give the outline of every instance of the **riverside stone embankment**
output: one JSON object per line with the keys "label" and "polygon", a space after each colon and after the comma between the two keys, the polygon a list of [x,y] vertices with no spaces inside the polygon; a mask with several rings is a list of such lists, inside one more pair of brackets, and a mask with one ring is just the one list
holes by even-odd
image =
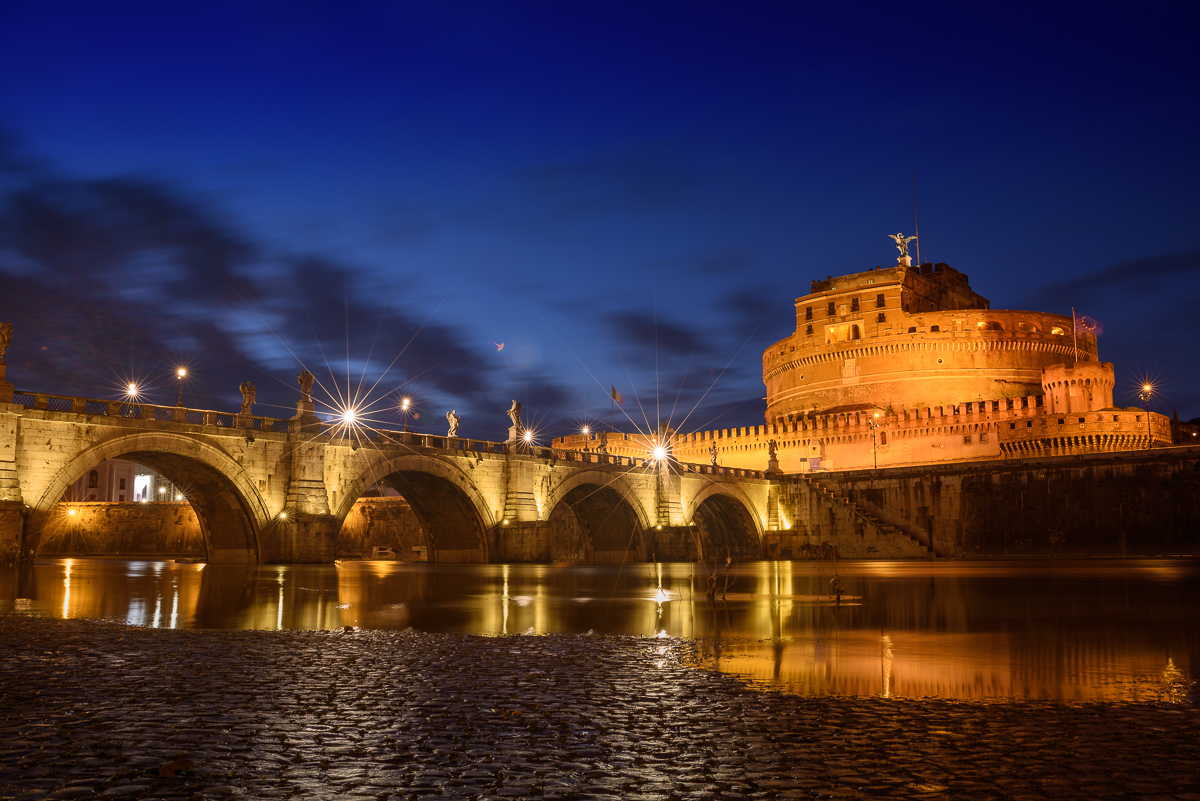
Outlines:
{"label": "riverside stone embankment", "polygon": [[752,798],[885,797],[977,799],[1099,798],[1200,799],[1200,709],[1192,702],[1151,704],[959,703],[947,701],[783,696],[749,689],[733,678],[696,668],[694,644],[678,640],[563,635],[496,638],[411,632],[270,632],[157,630],[86,621],[60,621],[0,615],[0,798],[429,798]]}

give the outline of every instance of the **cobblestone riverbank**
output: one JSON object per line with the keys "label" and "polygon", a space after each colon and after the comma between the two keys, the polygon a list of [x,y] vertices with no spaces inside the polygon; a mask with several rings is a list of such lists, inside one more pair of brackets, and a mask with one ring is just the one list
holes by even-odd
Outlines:
{"label": "cobblestone riverbank", "polygon": [[0,616],[0,799],[143,798],[542,798],[613,799],[894,797],[973,799],[1122,798],[1200,799],[1200,710],[1193,704],[1108,704],[994,703],[786,696],[749,689],[733,678],[694,667],[694,646],[686,641],[581,635],[495,637],[405,632],[262,632],[141,629],[106,623]]}

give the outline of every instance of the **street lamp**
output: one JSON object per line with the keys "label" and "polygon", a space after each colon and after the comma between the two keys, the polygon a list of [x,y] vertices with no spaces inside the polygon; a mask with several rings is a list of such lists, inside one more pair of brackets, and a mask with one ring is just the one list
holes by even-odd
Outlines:
{"label": "street lamp", "polygon": [[584,439],[582,451],[587,452],[589,449],[589,441],[590,429],[588,425],[584,425],[581,429],[581,434]]}
{"label": "street lamp", "polygon": [[876,431],[880,424],[879,419],[880,415],[879,412],[874,412],[873,417],[867,421],[872,433],[872,448],[873,452],[874,468],[878,468],[876,444]]}
{"label": "street lamp", "polygon": [[402,413],[403,423],[403,432],[409,432],[408,421],[411,403],[411,398],[407,397],[402,397],[400,408]]}
{"label": "street lamp", "polygon": [[1147,380],[1143,385],[1139,394],[1140,399],[1144,402],[1146,413],[1146,427],[1148,439],[1147,449],[1152,448],[1153,444],[1150,422],[1150,417],[1149,402],[1153,395],[1153,387]]}
{"label": "street lamp", "polygon": [[177,369],[177,374],[179,381],[179,393],[177,402],[177,406],[182,407],[183,405],[183,380],[187,373],[186,368],[181,367]]}

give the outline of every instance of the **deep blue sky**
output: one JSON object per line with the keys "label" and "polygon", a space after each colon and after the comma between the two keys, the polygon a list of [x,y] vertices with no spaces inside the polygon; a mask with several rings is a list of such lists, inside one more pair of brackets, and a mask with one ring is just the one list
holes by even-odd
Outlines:
{"label": "deep blue sky", "polygon": [[1133,388],[1147,372],[1160,388],[1157,410],[1200,417],[1200,113],[1197,14],[1190,5],[1031,5],[777,4],[209,3],[0,4],[0,318],[16,325],[8,378],[23,389],[115,398],[128,375],[151,387],[150,399],[174,403],[176,362],[192,369],[184,390],[190,406],[236,410],[240,380],[258,384],[258,413],[291,416],[301,364],[318,375],[318,399],[364,388],[382,421],[400,388],[416,397],[424,430],[443,431],[445,410],[458,409],[465,437],[502,438],[512,397],[546,436],[609,418],[609,384],[625,395],[625,410],[641,428],[660,419],[689,430],[762,423],[761,352],[794,329],[792,301],[815,279],[895,263],[889,232],[913,230],[913,171],[917,172],[923,261],[948,261],[997,307],[1086,313],[1102,321],[1101,357],[1117,364],[1118,405],[1136,404]]}

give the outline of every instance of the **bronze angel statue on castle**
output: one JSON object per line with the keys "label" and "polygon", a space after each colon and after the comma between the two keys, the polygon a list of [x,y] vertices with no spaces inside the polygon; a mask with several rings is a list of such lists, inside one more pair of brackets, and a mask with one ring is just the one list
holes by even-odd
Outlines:
{"label": "bronze angel statue on castle", "polygon": [[908,247],[908,243],[917,240],[917,236],[905,237],[902,232],[894,235],[886,235],[895,241],[900,252],[901,257],[909,256]]}

